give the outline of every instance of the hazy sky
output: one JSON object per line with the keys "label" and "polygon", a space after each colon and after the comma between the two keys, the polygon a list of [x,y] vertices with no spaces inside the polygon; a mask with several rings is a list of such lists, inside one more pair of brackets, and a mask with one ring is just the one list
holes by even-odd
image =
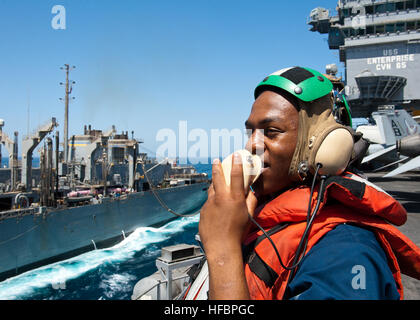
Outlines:
{"label": "hazy sky", "polygon": [[[58,99],[64,96],[64,88],[58,83],[63,82],[66,74],[59,68],[65,63],[77,66],[70,76],[76,83],[73,90],[74,101],[70,105],[69,134],[82,134],[84,124],[90,124],[96,129],[107,129],[115,125],[118,131],[135,131],[135,137],[144,139],[144,150],[155,151],[161,143],[155,140],[159,129],[168,128],[178,131],[178,121],[187,121],[188,130],[201,128],[205,130],[243,128],[253,102],[253,89],[268,74],[285,67],[296,65],[311,67],[323,72],[326,64],[335,63],[344,71],[338,59],[338,52],[328,50],[327,35],[310,32],[307,22],[311,9],[319,6],[331,9],[335,8],[337,0],[314,0],[296,1],[274,0],[204,0],[106,1],[102,0],[42,1],[0,0],[0,118],[5,120],[4,131],[13,137],[13,131],[19,131],[20,137],[28,132],[28,105],[29,107],[29,132],[56,116],[62,138],[64,111],[64,104]],[[66,30],[54,29],[51,23],[55,15],[51,11],[54,5],[63,5],[66,11]]]}

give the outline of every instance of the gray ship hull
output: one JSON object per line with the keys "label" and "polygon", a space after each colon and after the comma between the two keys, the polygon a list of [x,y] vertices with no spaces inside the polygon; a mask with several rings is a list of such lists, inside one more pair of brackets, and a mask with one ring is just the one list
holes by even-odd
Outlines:
{"label": "gray ship hull", "polygon": [[[32,214],[17,218],[7,218],[0,222],[0,281],[37,267],[65,259],[92,250],[110,246],[122,240],[129,234],[139,227],[162,225],[176,217],[161,206],[151,191],[129,193],[126,198],[109,199],[105,198],[102,203],[55,210],[44,214]],[[185,214],[194,212],[202,206],[207,198],[208,183],[197,183],[195,184],[157,190],[160,197],[166,205],[176,212]]]}

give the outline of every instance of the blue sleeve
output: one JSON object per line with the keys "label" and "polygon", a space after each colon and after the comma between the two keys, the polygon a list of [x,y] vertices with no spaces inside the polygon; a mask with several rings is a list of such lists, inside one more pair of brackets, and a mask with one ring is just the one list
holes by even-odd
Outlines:
{"label": "blue sleeve", "polygon": [[388,266],[386,255],[372,232],[362,228],[346,224],[341,224],[329,232],[315,245],[311,249],[303,259],[294,277],[287,287],[285,298],[293,300],[322,300],[326,299],[349,300],[398,300],[399,296],[393,276]]}

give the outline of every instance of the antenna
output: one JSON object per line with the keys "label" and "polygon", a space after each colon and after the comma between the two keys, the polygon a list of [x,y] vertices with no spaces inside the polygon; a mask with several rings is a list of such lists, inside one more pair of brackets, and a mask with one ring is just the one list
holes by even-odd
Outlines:
{"label": "antenna", "polygon": [[29,136],[30,126],[30,90],[28,87],[27,92],[27,136]]}
{"label": "antenna", "polygon": [[[73,88],[73,84],[75,84],[75,81],[73,81],[69,80],[69,72],[77,67],[73,66],[68,65],[70,64],[64,64],[64,67],[60,67],[61,70],[65,70],[66,74],[65,91],[65,99],[64,97],[65,105],[64,126],[64,162],[67,162],[68,158],[68,109],[70,96],[69,96],[71,93]],[[60,82],[60,85],[64,85],[64,83]],[[74,99],[74,96],[70,98]],[[60,100],[64,100],[61,97]]]}

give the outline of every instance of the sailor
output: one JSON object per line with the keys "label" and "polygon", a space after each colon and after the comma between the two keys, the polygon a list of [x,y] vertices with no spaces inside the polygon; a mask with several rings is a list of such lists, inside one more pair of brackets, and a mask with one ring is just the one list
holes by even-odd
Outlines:
{"label": "sailor", "polygon": [[215,160],[212,167],[212,183],[208,192],[208,199],[201,211],[199,231],[209,265],[209,299],[403,299],[401,272],[420,280],[420,249],[395,227],[406,223],[407,213],[401,204],[379,188],[348,170],[354,155],[352,131],[335,121],[332,112],[333,99],[331,82],[322,74],[309,68],[293,67],[275,72],[264,79],[255,89],[255,100],[245,126],[252,132],[246,148],[253,153],[263,149],[264,167],[262,173],[252,186],[250,192],[245,193],[241,157],[233,157],[230,185],[226,185],[220,160]]}

